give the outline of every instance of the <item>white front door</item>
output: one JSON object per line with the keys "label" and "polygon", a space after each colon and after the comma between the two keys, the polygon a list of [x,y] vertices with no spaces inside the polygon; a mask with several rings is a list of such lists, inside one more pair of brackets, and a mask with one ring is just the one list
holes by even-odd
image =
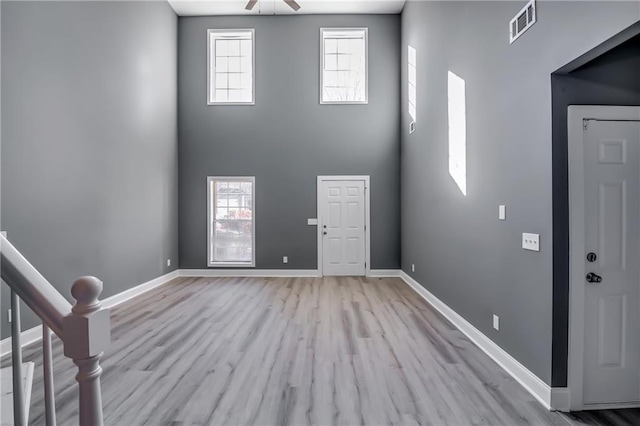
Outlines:
{"label": "white front door", "polygon": [[320,180],[319,185],[319,221],[322,256],[322,274],[334,276],[365,276],[366,245],[365,236],[365,180]]}
{"label": "white front door", "polygon": [[587,120],[584,135],[584,199],[585,217],[584,252],[583,256],[585,269],[584,286],[584,357],[583,400],[584,408],[598,408],[596,404],[619,404],[640,403],[640,176],[640,121],[617,121]]}

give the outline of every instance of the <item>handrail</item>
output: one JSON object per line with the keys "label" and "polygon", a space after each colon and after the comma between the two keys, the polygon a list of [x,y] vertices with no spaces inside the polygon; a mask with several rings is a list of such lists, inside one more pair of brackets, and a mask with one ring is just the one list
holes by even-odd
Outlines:
{"label": "handrail", "polygon": [[29,262],[4,236],[0,235],[0,262],[1,277],[51,330],[63,340],[63,318],[71,314],[72,306]]}
{"label": "handrail", "polygon": [[[0,234],[0,261],[1,277],[10,287],[12,291],[13,314],[16,320],[13,329],[13,355],[18,355],[21,350],[20,343],[19,308],[18,295],[43,322],[43,360],[45,384],[46,416],[47,425],[55,425],[55,408],[53,400],[53,382],[51,374],[51,342],[48,328],[59,336],[63,343],[64,355],[72,359],[78,368],[77,380],[79,387],[79,423],[83,426],[102,426],[103,420],[100,380],[102,369],[99,362],[110,342],[110,313],[108,308],[103,308],[99,299],[103,289],[103,282],[94,277],[86,276],[78,278],[71,287],[71,295],[76,301],[73,307],[18,251],[4,236]],[[14,395],[23,381],[15,375],[20,374],[22,363],[19,356],[13,356],[14,379]],[[24,425],[27,421],[19,416],[13,418],[19,426]],[[14,413],[22,414],[21,410],[16,409]],[[21,405],[19,397],[15,405]]]}

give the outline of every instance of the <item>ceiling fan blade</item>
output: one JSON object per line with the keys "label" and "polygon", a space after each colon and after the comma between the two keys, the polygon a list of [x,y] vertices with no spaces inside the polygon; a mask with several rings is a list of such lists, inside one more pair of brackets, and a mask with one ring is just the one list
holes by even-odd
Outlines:
{"label": "ceiling fan blade", "polygon": [[247,10],[252,10],[254,6],[255,6],[258,1],[259,0],[249,0],[245,8]]}
{"label": "ceiling fan blade", "polygon": [[300,9],[300,5],[294,0],[284,0],[285,3],[289,6],[295,11],[297,11]]}

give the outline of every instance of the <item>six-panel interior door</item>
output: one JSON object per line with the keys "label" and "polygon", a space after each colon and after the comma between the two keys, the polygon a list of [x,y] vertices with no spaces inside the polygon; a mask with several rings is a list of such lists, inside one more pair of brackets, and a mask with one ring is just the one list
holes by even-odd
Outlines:
{"label": "six-panel interior door", "polygon": [[639,240],[640,234],[640,167],[640,123],[631,121],[590,121],[584,134],[585,152],[585,265],[587,273],[594,274],[585,277],[585,304],[583,402],[586,408],[598,408],[588,404],[640,403],[640,276],[639,272],[640,256]]}
{"label": "six-panel interior door", "polygon": [[365,276],[365,184],[363,180],[343,181],[328,181],[321,181],[320,187],[322,208],[320,221],[322,244],[322,269],[323,275],[338,276]]}

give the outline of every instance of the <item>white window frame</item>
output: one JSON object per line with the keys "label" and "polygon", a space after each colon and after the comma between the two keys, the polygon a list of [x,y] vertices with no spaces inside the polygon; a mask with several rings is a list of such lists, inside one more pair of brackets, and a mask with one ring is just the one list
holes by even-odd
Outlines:
{"label": "white window frame", "polygon": [[[207,261],[208,267],[255,267],[255,254],[256,250],[255,231],[256,216],[255,195],[256,189],[254,176],[207,176],[207,183]],[[213,236],[213,213],[211,209],[213,201],[213,196],[212,187],[214,182],[221,182],[219,181],[240,182],[250,182],[252,186],[252,258],[250,262],[216,262],[212,261],[212,254],[211,252]]]}
{"label": "white window frame", "polygon": [[[256,72],[255,61],[255,29],[207,29],[207,36],[207,105],[255,105],[255,76]],[[212,75],[215,75],[215,64],[212,64],[212,60],[215,59],[215,54],[212,59],[212,48],[211,44],[213,36],[218,35],[230,35],[234,34],[247,33],[248,31],[251,35],[252,49],[251,61],[252,79],[251,98],[251,102],[240,102],[216,101],[212,99],[211,90],[211,85],[216,83],[212,80]]]}
{"label": "white window frame", "polygon": [[[349,105],[368,104],[368,84],[369,80],[368,61],[368,27],[356,27],[340,28],[324,27],[320,29],[320,79],[319,96],[320,104],[329,105]],[[324,61],[325,57],[324,50],[324,31],[339,32],[364,32],[365,77],[365,96],[363,101],[323,101],[324,83]]]}

